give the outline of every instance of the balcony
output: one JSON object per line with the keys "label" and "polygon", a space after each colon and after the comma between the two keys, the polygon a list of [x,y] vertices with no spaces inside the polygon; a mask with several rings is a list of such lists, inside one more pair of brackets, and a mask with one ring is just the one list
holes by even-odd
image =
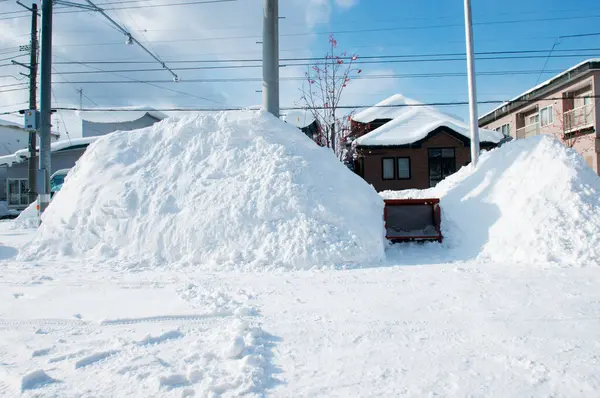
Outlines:
{"label": "balcony", "polygon": [[574,132],[588,128],[593,127],[594,123],[594,104],[590,103],[585,105],[566,112],[564,114],[564,133],[569,133]]}
{"label": "balcony", "polygon": [[535,136],[540,134],[540,124],[538,123],[532,123],[534,124],[527,125],[524,127],[520,128],[516,130],[516,137],[517,139],[521,139],[530,137]]}

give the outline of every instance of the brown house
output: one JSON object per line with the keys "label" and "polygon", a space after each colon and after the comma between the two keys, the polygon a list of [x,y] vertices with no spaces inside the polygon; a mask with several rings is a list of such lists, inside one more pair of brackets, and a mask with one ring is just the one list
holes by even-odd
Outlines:
{"label": "brown house", "polygon": [[578,151],[584,158],[589,166],[600,175],[600,134],[598,130],[600,126],[600,107],[598,103],[600,95],[600,59],[590,59],[578,64],[480,117],[478,126],[499,131],[518,139],[522,139],[542,134],[550,134],[561,140],[564,144]]}
{"label": "brown house", "polygon": [[[355,134],[360,136],[353,144],[356,151],[356,171],[360,175],[378,191],[429,188],[470,162],[470,143],[468,127],[459,119],[399,95],[395,95],[369,109],[356,115],[352,124]],[[501,143],[505,138],[500,132],[480,129],[481,149],[489,149]]]}

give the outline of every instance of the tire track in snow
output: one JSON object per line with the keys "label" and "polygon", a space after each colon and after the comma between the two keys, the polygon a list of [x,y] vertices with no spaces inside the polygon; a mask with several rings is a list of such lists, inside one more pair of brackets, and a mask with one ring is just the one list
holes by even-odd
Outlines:
{"label": "tire track in snow", "polygon": [[70,326],[68,327],[77,326],[87,326],[91,324],[89,322],[73,319],[48,318],[34,319],[4,319],[0,318],[0,326]]}
{"label": "tire track in snow", "polygon": [[145,317],[138,317],[108,319],[97,322],[92,322],[73,319],[48,318],[36,319],[4,319],[0,318],[0,327],[40,326],[38,327],[49,326],[80,327],[107,326],[114,326],[135,324],[148,323],[175,322],[207,324],[213,322],[226,318],[233,315],[230,311],[217,314],[178,315],[161,315]]}
{"label": "tire track in snow", "polygon": [[173,322],[198,323],[209,323],[213,321],[222,319],[234,314],[232,313],[221,313],[219,314],[189,315],[165,315],[145,317],[135,318],[121,318],[104,320],[100,322],[100,326],[127,325],[131,324],[148,323]]}

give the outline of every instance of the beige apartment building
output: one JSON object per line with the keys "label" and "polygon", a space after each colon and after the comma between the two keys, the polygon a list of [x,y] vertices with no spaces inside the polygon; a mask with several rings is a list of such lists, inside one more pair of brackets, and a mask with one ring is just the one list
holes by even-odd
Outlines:
{"label": "beige apartment building", "polygon": [[482,128],[495,130],[513,138],[520,139],[542,134],[551,134],[579,152],[584,158],[589,166],[600,175],[600,136],[598,129],[600,122],[600,59],[592,59],[582,62],[522,94],[481,117],[478,124]]}

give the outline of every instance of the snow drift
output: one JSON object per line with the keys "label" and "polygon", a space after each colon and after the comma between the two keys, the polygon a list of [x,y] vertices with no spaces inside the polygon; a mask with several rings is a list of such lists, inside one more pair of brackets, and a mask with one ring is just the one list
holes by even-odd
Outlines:
{"label": "snow drift", "polygon": [[108,262],[128,267],[160,265],[169,263],[253,269],[278,266],[298,268],[378,262],[384,258],[383,202],[374,189],[342,165],[329,150],[317,146],[297,129],[263,112],[232,112],[165,120],[148,128],[126,132],[117,132],[101,138],[90,146],[70,174],[43,216],[42,224],[32,244],[19,256],[23,259],[69,257]]}
{"label": "snow drift", "polygon": [[464,260],[475,258],[497,262],[550,263],[581,266],[600,265],[600,179],[586,164],[582,157],[551,136],[541,136],[511,142],[482,156],[476,170],[466,166],[434,187],[426,190],[390,191],[380,193],[385,198],[407,198],[440,197],[442,212],[442,232],[445,238],[445,246],[455,258]]}
{"label": "snow drift", "polygon": [[39,224],[37,205],[37,201],[34,201],[15,218],[12,222],[12,229],[25,229],[38,228]]}

